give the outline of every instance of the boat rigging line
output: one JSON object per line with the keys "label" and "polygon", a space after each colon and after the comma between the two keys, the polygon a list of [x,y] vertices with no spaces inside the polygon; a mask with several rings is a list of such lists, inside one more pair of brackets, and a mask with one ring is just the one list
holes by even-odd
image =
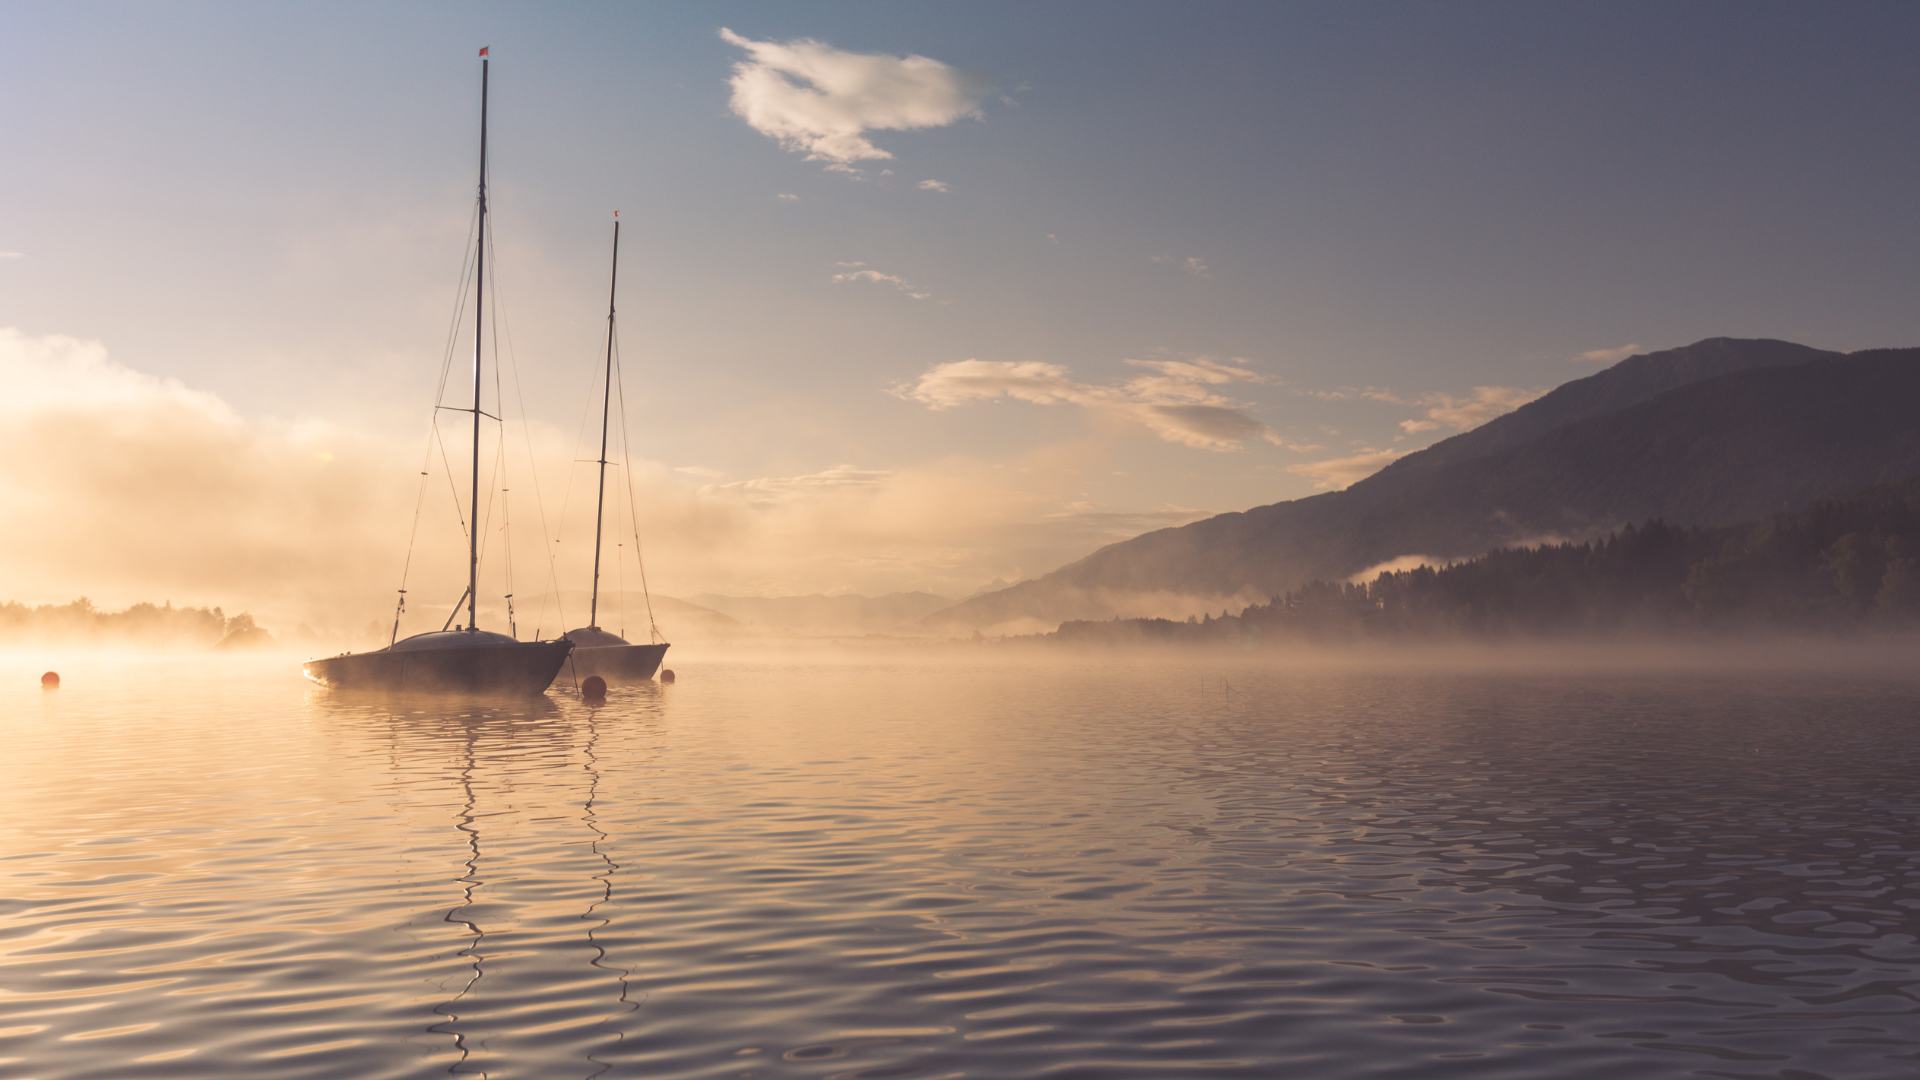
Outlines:
{"label": "boat rigging line", "polygon": [[[443,401],[461,318],[470,286],[475,233],[479,216],[470,214],[469,230],[463,252],[461,267],[455,290],[455,302],[446,337],[434,404],[429,413],[429,429],[416,496],[416,503],[398,590],[399,595],[390,645],[398,640],[398,630],[404,610],[412,557],[417,541],[419,524],[434,450],[438,446],[451,488],[453,483],[452,472],[438,426],[438,415]],[[455,487],[454,504],[464,534],[466,528]]]}
{"label": "boat rigging line", "polygon": [[[468,628],[474,628],[478,563],[484,560],[495,497],[499,498],[505,536],[504,578],[510,636],[517,636],[508,468],[504,417],[485,410],[480,396],[484,328],[491,326],[496,403],[506,401],[500,366],[512,365],[517,400],[524,418],[526,409],[523,383],[519,375],[510,322],[497,279],[483,279],[485,261],[497,259],[493,230],[487,227],[490,171],[484,141],[481,150],[481,181],[473,207],[442,356],[416,500],[401,576],[389,645],[396,642],[405,610],[407,589],[435,453],[447,481],[456,519],[469,546],[470,580],[455,607],[467,606]],[[480,502],[478,467],[468,496],[462,499],[438,416],[447,410],[475,415],[474,452],[478,454],[480,417],[501,424],[485,502]],[[475,303],[475,382],[472,403],[464,407],[445,403],[468,299]],[[564,602],[559,599],[558,582],[541,485],[528,425],[521,421],[554,596],[564,622]],[[492,311],[483,313],[483,299],[492,299]],[[484,281],[484,298],[473,286]],[[500,345],[503,335],[507,343],[504,358]],[[451,615],[441,630],[454,626]],[[483,127],[486,105],[483,79]]]}

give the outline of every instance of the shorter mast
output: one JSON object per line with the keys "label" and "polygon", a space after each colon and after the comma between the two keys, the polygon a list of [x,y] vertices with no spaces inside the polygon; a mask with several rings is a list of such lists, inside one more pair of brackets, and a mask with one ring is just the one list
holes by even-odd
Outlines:
{"label": "shorter mast", "polygon": [[606,457],[610,411],[611,383],[615,328],[615,301],[617,280],[619,219],[615,211],[610,282],[607,344],[603,387],[603,422],[599,464],[598,495],[596,514],[596,533],[589,627],[597,628],[597,602],[602,546],[602,531],[604,512],[605,471],[608,464]]}

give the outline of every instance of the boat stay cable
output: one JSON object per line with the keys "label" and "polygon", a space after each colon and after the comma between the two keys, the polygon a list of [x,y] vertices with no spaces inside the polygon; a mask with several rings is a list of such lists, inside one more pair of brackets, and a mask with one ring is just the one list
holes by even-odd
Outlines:
{"label": "boat stay cable", "polygon": [[[546,557],[553,599],[564,626],[564,601],[560,598],[557,571],[554,565],[556,554],[545,511],[543,493],[530,433],[529,413],[525,404],[523,384],[519,374],[509,315],[496,297],[495,309],[499,314],[507,345],[507,361],[512,369],[512,380],[515,385],[521,427],[527,454],[528,469],[534,488],[542,542],[542,551]],[[544,596],[536,615],[534,638],[538,639],[547,600]]]}
{"label": "boat stay cable", "polygon": [[638,525],[638,507],[633,495],[631,459],[624,388],[623,368],[619,361],[617,340],[614,347],[615,392],[619,400],[622,423],[620,427],[621,439],[622,467],[625,479],[629,520],[635,545],[650,633],[649,643],[657,643],[663,639],[653,613]]}

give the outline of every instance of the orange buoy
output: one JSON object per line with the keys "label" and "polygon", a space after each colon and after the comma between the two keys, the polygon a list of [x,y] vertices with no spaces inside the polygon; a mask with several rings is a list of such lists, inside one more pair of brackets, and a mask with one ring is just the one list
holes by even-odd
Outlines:
{"label": "orange buoy", "polygon": [[53,671],[48,671],[43,674],[40,681],[43,689],[58,689],[61,683],[61,679],[58,673]]}
{"label": "orange buoy", "polygon": [[663,683],[670,684],[676,681],[675,673],[671,669],[667,669],[660,672],[659,680]]}
{"label": "orange buoy", "polygon": [[604,702],[607,694],[607,684],[603,678],[597,675],[591,676],[584,680],[581,686],[581,690],[584,700],[591,702]]}

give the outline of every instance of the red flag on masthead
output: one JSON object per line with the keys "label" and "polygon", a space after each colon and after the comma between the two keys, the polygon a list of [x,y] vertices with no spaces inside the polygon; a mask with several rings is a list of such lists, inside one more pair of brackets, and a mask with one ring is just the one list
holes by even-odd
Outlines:
{"label": "red flag on masthead", "polygon": [[482,47],[479,52],[479,57],[487,57],[489,53],[488,47]]}

